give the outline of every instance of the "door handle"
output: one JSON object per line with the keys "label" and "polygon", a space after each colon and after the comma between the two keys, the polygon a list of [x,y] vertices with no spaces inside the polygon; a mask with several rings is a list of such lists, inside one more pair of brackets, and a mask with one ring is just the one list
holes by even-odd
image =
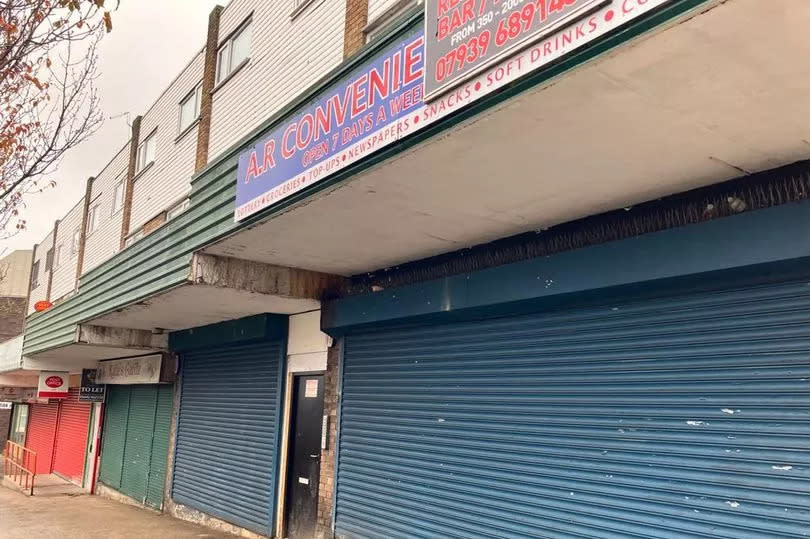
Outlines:
{"label": "door handle", "polygon": [[321,457],[320,456],[320,454],[311,454],[310,457],[315,458]]}

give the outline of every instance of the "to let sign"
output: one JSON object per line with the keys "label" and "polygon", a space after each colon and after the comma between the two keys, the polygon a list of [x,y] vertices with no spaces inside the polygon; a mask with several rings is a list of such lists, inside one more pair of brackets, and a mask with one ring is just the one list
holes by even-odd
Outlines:
{"label": "to let sign", "polygon": [[86,402],[104,402],[105,390],[106,386],[103,384],[98,384],[96,381],[97,369],[83,369],[82,371],[79,401]]}
{"label": "to let sign", "polygon": [[580,19],[611,0],[426,0],[426,46],[425,100],[428,100],[478,73],[516,51],[562,27]]}

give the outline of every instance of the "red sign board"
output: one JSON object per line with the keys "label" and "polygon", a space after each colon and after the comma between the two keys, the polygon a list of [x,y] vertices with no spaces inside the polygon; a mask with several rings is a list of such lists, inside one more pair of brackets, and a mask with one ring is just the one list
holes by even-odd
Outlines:
{"label": "red sign board", "polygon": [[39,301],[34,304],[34,310],[37,312],[41,312],[49,309],[54,305],[49,301]]}
{"label": "red sign board", "polygon": [[40,373],[38,390],[37,395],[38,398],[53,398],[60,399],[68,397],[69,377],[69,372],[58,372],[42,371]]}

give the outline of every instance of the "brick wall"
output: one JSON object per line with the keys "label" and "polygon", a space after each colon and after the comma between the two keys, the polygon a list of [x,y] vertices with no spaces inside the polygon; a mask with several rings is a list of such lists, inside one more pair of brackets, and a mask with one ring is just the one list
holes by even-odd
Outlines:
{"label": "brick wall", "polygon": [[344,58],[348,58],[360,49],[365,43],[366,38],[364,30],[368,22],[368,0],[346,0],[346,11],[344,37]]}
{"label": "brick wall", "polygon": [[332,511],[335,480],[335,453],[337,442],[337,412],[339,400],[338,392],[339,362],[342,340],[338,340],[328,351],[327,358],[327,369],[324,379],[324,413],[329,416],[329,429],[327,449],[321,452],[321,459],[318,510],[318,524],[317,531],[318,537],[331,537],[332,531]]}
{"label": "brick wall", "polygon": [[164,211],[159,214],[143,225],[143,229],[144,235],[148,235],[165,223],[167,218],[167,213]]}
{"label": "brick wall", "polygon": [[22,333],[27,301],[26,297],[0,297],[0,342],[10,339]]}
{"label": "brick wall", "polygon": [[9,433],[9,429],[11,420],[12,410],[10,409],[6,410],[4,409],[0,409],[0,446],[4,447]]}
{"label": "brick wall", "polygon": [[197,134],[197,144],[195,158],[195,173],[200,171],[207,166],[210,141],[210,133],[212,118],[212,92],[215,86],[215,79],[220,20],[223,7],[217,6],[210,12],[206,41],[205,63],[202,84],[202,91],[200,107],[200,117]]}
{"label": "brick wall", "polygon": [[87,222],[88,214],[92,197],[93,185],[94,177],[90,177],[86,182],[86,186],[83,211],[81,221],[77,259],[76,274],[75,278],[76,282],[76,288],[78,288],[78,282],[83,272],[87,235]]}
{"label": "brick wall", "polygon": [[136,173],[136,165],[137,151],[140,138],[140,129],[142,117],[137,115],[133,121],[131,128],[131,138],[129,158],[125,184],[125,189],[124,204],[122,212],[122,226],[120,238],[120,249],[124,248],[126,239],[130,232],[130,221],[132,210],[132,202],[134,186],[134,181]]}

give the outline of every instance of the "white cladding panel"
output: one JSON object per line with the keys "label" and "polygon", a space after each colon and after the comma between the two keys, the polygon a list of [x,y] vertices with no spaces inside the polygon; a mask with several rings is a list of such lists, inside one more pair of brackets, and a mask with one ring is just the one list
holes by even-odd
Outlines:
{"label": "white cladding panel", "polygon": [[47,286],[47,282],[40,284],[36,289],[31,290],[29,298],[28,309],[27,313],[31,315],[34,311],[34,305],[39,301],[46,299]]}
{"label": "white cladding panel", "polygon": [[220,44],[253,13],[251,54],[249,62],[229,80],[225,81],[214,93],[209,157],[211,161],[340,63],[343,58],[345,0],[316,0],[293,19],[289,18],[292,3],[288,0],[235,0],[223,11],[220,24]]}
{"label": "white cladding panel", "polygon": [[95,230],[86,236],[82,274],[86,273],[114,255],[119,250],[120,244],[122,209],[113,212],[113,203],[116,185],[121,181],[125,181],[129,161],[130,145],[129,141],[114,157],[94,180],[91,191],[91,206],[96,206],[98,223]]}
{"label": "white cladding panel", "polygon": [[388,10],[392,8],[396,5],[401,4],[401,0],[369,0],[368,5],[368,21],[372,22]]}
{"label": "white cladding panel", "polygon": [[134,232],[145,223],[183,198],[190,190],[190,181],[194,172],[197,136],[197,128],[193,127],[180,138],[179,121],[180,101],[201,82],[204,64],[204,50],[201,50],[163,93],[144,116],[141,124],[140,133],[141,142],[154,131],[157,139],[154,164],[135,178],[129,231]]}
{"label": "white cladding panel", "polygon": [[53,247],[53,230],[44,238],[39,242],[34,252],[34,263],[39,262],[39,270],[37,274],[37,280],[38,286],[30,291],[28,311],[29,313],[33,312],[33,305],[38,301],[45,300],[47,295],[48,277],[48,272],[45,271],[46,257],[47,251]]}
{"label": "white cladding panel", "polygon": [[[57,233],[51,294],[51,301],[56,301],[75,289],[76,274],[78,257],[78,252],[73,252],[73,237],[75,232],[79,230],[82,224],[84,205],[84,196],[79,201],[60,222]],[[57,266],[56,253],[61,248],[61,257]]]}
{"label": "white cladding panel", "polygon": [[24,339],[24,335],[20,335],[16,337],[0,343],[0,372],[14,371],[21,368],[22,364],[22,348]]}
{"label": "white cladding panel", "polygon": [[289,316],[289,327],[287,345],[287,351],[288,355],[307,354],[321,352],[326,352],[328,348],[329,337],[320,328],[321,310],[313,311]]}

